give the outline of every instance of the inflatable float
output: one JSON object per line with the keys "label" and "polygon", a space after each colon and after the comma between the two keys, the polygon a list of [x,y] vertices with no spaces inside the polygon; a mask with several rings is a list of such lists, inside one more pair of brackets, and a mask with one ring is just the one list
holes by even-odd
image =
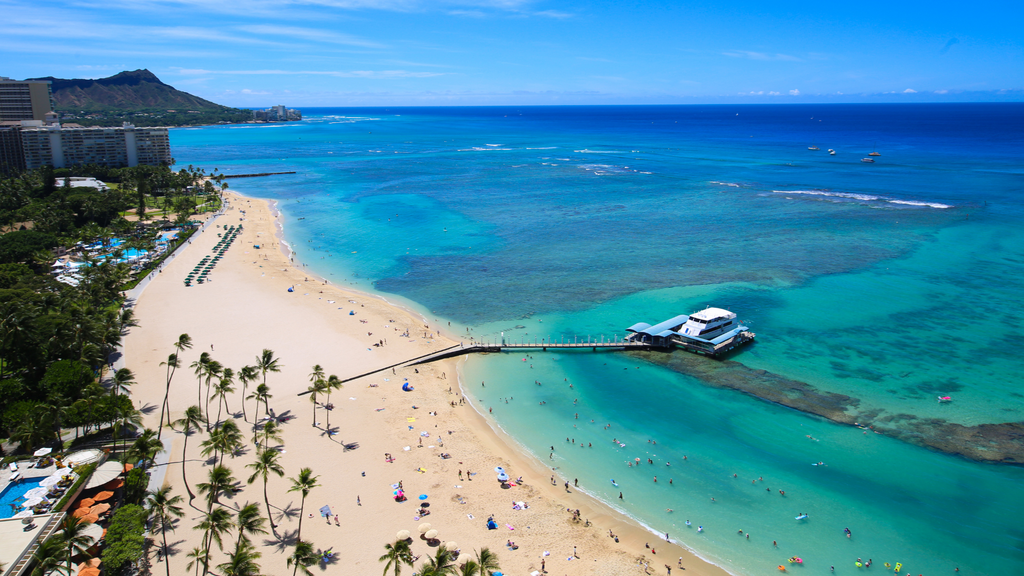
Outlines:
{"label": "inflatable float", "polygon": [[614,479],[611,479],[610,481],[614,486],[618,487],[619,485],[617,483]]}
{"label": "inflatable float", "polygon": [[795,517],[795,520],[801,520],[809,518],[807,514],[802,514]]}
{"label": "inflatable float", "polygon": [[789,562],[792,563],[802,564],[803,562],[802,558],[796,557],[794,556],[789,559]]}

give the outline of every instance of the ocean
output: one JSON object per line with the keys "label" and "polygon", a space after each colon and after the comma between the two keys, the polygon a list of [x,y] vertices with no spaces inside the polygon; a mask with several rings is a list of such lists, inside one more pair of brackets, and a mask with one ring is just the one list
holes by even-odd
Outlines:
{"label": "ocean", "polygon": [[1024,441],[1024,396],[1017,381],[1024,368],[1019,342],[1024,286],[1024,104],[873,105],[528,107],[307,109],[302,123],[172,129],[171,144],[178,166],[193,165],[232,174],[296,171],[289,175],[227,180],[238,193],[277,200],[295,258],[334,282],[389,295],[448,326],[452,336],[482,340],[621,338],[626,327],[716,306],[731,310],[758,335],[755,342],[720,361],[686,354],[590,352],[495,354],[468,358],[462,376],[465,388],[489,419],[558,475],[651,528],[738,575],[764,574],[796,555],[805,561],[798,570],[849,575],[897,564],[912,574],[1024,574]]}

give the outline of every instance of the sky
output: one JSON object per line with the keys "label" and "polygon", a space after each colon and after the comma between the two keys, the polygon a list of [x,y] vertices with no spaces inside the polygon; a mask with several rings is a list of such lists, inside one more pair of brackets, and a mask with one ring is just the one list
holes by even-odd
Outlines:
{"label": "sky", "polygon": [[214,102],[239,107],[290,106],[641,104],[974,101],[1024,101],[1024,1],[811,1],[775,0],[718,2],[479,0],[0,0],[0,75],[20,79],[33,77],[102,78],[124,70],[149,69],[166,83]]}

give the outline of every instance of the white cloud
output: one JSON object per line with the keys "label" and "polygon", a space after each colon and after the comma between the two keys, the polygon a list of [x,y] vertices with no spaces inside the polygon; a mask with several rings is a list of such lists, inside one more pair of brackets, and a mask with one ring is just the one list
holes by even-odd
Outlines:
{"label": "white cloud", "polygon": [[902,93],[909,94],[917,93],[917,91],[909,88],[905,90]]}
{"label": "white cloud", "polygon": [[237,29],[254,34],[261,35],[284,36],[293,38],[338,44],[349,45],[371,48],[385,48],[386,46],[375,42],[347,34],[302,27],[274,25],[269,24],[238,26]]}
{"label": "white cloud", "polygon": [[241,94],[252,95],[268,95],[272,92],[264,91],[256,91],[246,88],[240,91]]}
{"label": "white cloud", "polygon": [[768,92],[768,95],[780,95],[780,92],[775,91],[772,91]]}
{"label": "white cloud", "polygon": [[182,75],[260,75],[264,76],[287,75],[303,75],[326,76],[349,78],[373,78],[378,79],[401,78],[424,78],[445,75],[445,73],[431,72],[418,72],[402,70],[362,70],[340,71],[292,70],[277,70],[273,69],[251,70],[222,70],[218,71],[202,69],[192,69],[176,68],[177,72]]}
{"label": "white cloud", "polygon": [[737,58],[746,58],[754,60],[767,61],[790,61],[799,62],[804,60],[797,57],[780,53],[772,54],[758,52],[738,50],[734,50],[721,53],[726,56]]}
{"label": "white cloud", "polygon": [[945,89],[942,89],[934,91],[934,93],[939,94],[947,94],[948,92],[949,91]]}
{"label": "white cloud", "polygon": [[797,89],[791,89],[793,90],[789,90],[789,94],[793,96],[797,96],[800,95],[800,91]]}

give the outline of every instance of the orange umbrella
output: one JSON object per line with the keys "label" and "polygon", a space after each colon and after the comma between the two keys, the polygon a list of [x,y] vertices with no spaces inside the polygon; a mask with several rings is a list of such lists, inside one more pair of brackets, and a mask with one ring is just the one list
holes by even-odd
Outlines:
{"label": "orange umbrella", "polygon": [[74,511],[72,515],[77,518],[83,518],[91,513],[91,508],[82,507],[84,508],[79,508]]}
{"label": "orange umbrella", "polygon": [[78,574],[80,576],[100,576],[101,572],[100,568],[92,567],[88,567],[79,571]]}
{"label": "orange umbrella", "polygon": [[111,508],[110,504],[106,503],[100,503],[91,507],[90,512],[93,514],[100,514],[107,511]]}
{"label": "orange umbrella", "polygon": [[86,515],[81,517],[80,516],[82,523],[96,523],[99,519],[98,515],[94,513],[90,513]]}
{"label": "orange umbrella", "polygon": [[100,487],[106,490],[115,490],[124,486],[124,479],[120,478],[115,478],[117,479],[111,480]]}
{"label": "orange umbrella", "polygon": [[128,471],[132,470],[134,466],[131,464],[125,464],[124,468],[123,473],[127,473]]}
{"label": "orange umbrella", "polygon": [[93,500],[97,502],[103,501],[108,499],[112,497],[114,493],[110,491],[101,491],[93,496]]}
{"label": "orange umbrella", "polygon": [[92,506],[96,501],[92,498],[85,498],[80,500],[78,504],[79,508],[87,508]]}

